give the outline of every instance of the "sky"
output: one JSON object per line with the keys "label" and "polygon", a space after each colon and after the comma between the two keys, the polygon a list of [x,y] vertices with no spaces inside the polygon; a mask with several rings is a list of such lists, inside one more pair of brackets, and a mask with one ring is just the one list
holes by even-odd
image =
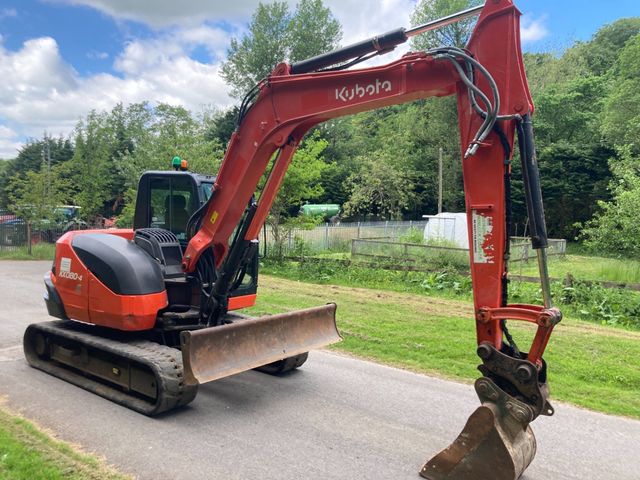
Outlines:
{"label": "sky", "polygon": [[[109,111],[117,102],[130,103],[147,100],[182,105],[195,112],[212,107],[223,109],[235,103],[228,95],[229,89],[219,75],[219,66],[225,59],[230,40],[244,34],[258,0],[0,0],[0,158],[13,158],[28,138],[42,138],[44,132],[54,136],[71,134],[76,122],[92,109]],[[577,40],[588,40],[601,26],[623,17],[640,16],[640,0],[515,0],[523,14],[521,31],[524,51],[550,51],[559,53]],[[410,27],[410,16],[417,0],[323,0],[343,26],[343,46],[404,25]],[[407,50],[400,48],[383,58],[386,63]],[[293,10],[297,0],[287,0]]]}

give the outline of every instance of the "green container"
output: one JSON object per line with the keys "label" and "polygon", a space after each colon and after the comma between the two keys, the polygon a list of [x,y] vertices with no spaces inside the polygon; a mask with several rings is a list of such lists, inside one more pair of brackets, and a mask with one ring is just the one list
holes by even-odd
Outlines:
{"label": "green container", "polygon": [[300,209],[299,214],[303,216],[321,216],[326,219],[327,219],[336,215],[340,212],[340,204],[304,204]]}

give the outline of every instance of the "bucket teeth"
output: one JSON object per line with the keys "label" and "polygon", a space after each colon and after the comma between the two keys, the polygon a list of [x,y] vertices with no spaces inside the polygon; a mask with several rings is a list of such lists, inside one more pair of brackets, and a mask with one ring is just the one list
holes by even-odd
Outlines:
{"label": "bucket teeth", "polygon": [[469,418],[463,430],[452,444],[428,461],[421,470],[420,475],[429,480],[517,480],[534,458],[536,450],[536,441],[529,424],[533,419],[533,412],[529,406],[510,396],[496,386],[491,379],[484,377],[476,381],[476,389],[484,402]]}

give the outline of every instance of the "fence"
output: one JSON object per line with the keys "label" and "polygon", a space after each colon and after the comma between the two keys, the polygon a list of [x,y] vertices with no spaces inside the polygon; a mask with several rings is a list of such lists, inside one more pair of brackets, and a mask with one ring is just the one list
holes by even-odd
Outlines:
{"label": "fence", "polygon": [[466,248],[447,247],[443,246],[396,242],[385,239],[353,239],[351,243],[351,258],[355,260],[374,261],[381,260],[414,265],[428,265],[433,268],[444,266],[453,266],[461,270],[469,269],[469,254]]}
{"label": "fence", "polygon": [[[328,223],[311,229],[293,229],[286,237],[283,247],[285,255],[294,251],[296,245],[304,245],[305,249],[315,252],[328,251],[335,251],[348,252],[351,246],[352,239],[369,238],[378,238],[397,239],[406,234],[413,228],[422,233],[427,221],[382,221],[380,222],[364,222],[342,223],[334,225]],[[262,231],[259,238],[261,245],[268,251],[274,244],[270,226],[266,226]]]}
{"label": "fence", "polygon": [[[390,259],[417,264],[428,264],[432,265],[447,264],[462,268],[468,268],[469,260],[469,249],[435,245],[429,245],[395,242],[388,239],[352,239],[351,244],[351,258],[367,260],[378,259]],[[531,247],[530,241],[523,237],[511,237],[511,261],[526,261],[536,256],[535,250]],[[564,255],[566,251],[566,239],[549,239],[548,255]]]}
{"label": "fence", "polygon": [[[78,221],[61,221],[59,222],[47,220],[33,221],[30,227],[25,220],[8,212],[0,211],[0,251],[12,251],[28,245],[29,241],[33,244],[44,243],[55,243],[57,239],[69,230],[89,228],[86,223]],[[103,228],[102,226],[98,226],[93,228]]]}
{"label": "fence", "polygon": [[[531,245],[531,240],[527,237],[511,237],[510,256],[510,262],[516,262],[521,261],[528,262],[528,260],[536,257],[536,252]],[[548,239],[548,243],[547,254],[551,256],[554,255],[560,255],[562,256],[566,254],[567,242],[565,239]]]}

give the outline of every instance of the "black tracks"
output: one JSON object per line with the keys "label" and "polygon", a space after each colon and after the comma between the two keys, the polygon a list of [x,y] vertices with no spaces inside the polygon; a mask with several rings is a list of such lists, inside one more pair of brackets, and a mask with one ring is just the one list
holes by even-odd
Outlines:
{"label": "black tracks", "polygon": [[29,325],[24,335],[24,352],[30,365],[117,403],[144,414],[153,416],[187,404],[193,400],[197,393],[197,386],[184,385],[181,351],[143,339],[122,338],[115,335],[105,335],[102,329],[68,321],[54,321]]}

